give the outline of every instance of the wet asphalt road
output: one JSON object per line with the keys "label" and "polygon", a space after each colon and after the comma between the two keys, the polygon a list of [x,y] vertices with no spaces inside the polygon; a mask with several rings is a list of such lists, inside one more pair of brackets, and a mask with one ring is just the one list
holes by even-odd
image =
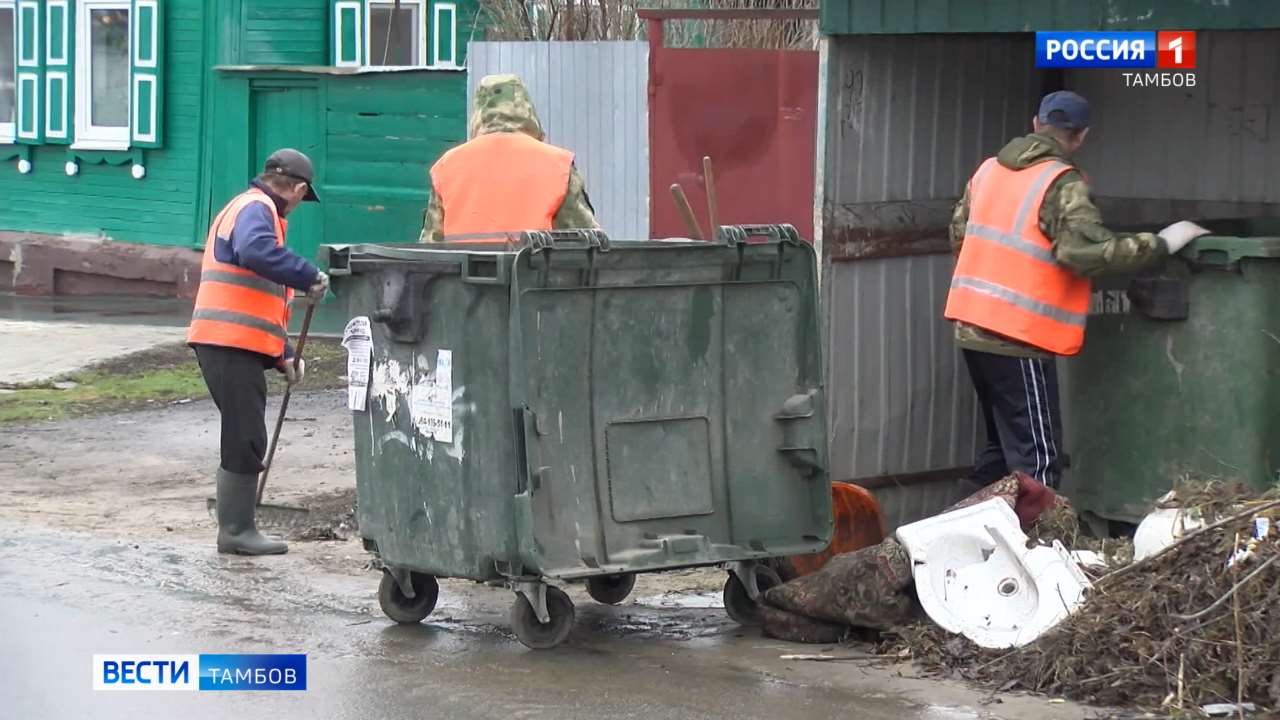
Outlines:
{"label": "wet asphalt road", "polygon": [[[441,604],[424,625],[394,626],[370,608],[377,574],[307,576],[304,558],[292,555],[267,559],[224,557],[192,545],[143,545],[0,524],[0,613],[7,651],[0,655],[0,686],[7,700],[0,716],[18,718],[327,718],[687,718],[977,718],[985,711],[954,707],[967,697],[939,690],[934,706],[889,683],[850,664],[782,662],[780,654],[818,649],[773,642],[728,623],[721,610],[604,607],[579,599],[576,632],[568,645],[553,651],[532,652],[517,643],[506,631],[507,591],[464,583],[443,583]],[[308,655],[308,691],[297,693],[110,693],[91,690],[91,655],[111,653],[304,652]]]}

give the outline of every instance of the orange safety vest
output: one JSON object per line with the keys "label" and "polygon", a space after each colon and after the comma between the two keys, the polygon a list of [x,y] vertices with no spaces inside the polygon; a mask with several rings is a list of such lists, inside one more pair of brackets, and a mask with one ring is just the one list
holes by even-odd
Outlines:
{"label": "orange safety vest", "polygon": [[240,348],[273,357],[281,357],[284,353],[289,317],[289,302],[293,296],[293,290],[236,265],[219,262],[215,257],[214,244],[217,239],[229,240],[238,215],[243,209],[253,203],[263,204],[269,209],[275,225],[277,246],[284,246],[287,221],[281,218],[273,201],[259,189],[253,188],[232,199],[218,215],[209,229],[202,264],[201,277],[187,339],[188,344],[204,344]]}
{"label": "orange safety vest", "polygon": [[481,135],[445,153],[431,169],[432,185],[439,194],[444,213],[444,241],[492,242],[496,234],[529,230],[552,230],[555,216],[565,199],[574,155],[567,150],[542,142],[518,131]]}
{"label": "orange safety vest", "polygon": [[1050,183],[1072,166],[1058,161],[1045,161],[1017,171],[1006,167],[989,157],[969,182],[969,218],[944,313],[948,320],[959,321],[1058,355],[1078,354],[1083,342],[1091,291],[1090,281],[1056,262],[1051,241],[1039,228],[1039,212]]}

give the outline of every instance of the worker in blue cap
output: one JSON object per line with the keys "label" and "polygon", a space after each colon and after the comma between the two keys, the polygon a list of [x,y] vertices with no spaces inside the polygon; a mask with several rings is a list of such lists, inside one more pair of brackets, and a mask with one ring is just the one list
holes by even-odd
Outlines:
{"label": "worker in blue cap", "polygon": [[955,209],[948,232],[958,259],[944,315],[954,322],[956,342],[962,350],[983,412],[987,441],[978,454],[970,480],[981,487],[1019,470],[1054,489],[1061,475],[1062,434],[1055,357],[1075,355],[1082,347],[1091,294],[1091,277],[1112,273],[1129,273],[1159,262],[1208,230],[1187,221],[1175,223],[1158,232],[1115,233],[1104,226],[1085,179],[1072,160],[1088,136],[1091,117],[1089,101],[1072,91],[1059,91],[1045,95],[1032,122],[1033,133],[1013,139],[975,171]]}

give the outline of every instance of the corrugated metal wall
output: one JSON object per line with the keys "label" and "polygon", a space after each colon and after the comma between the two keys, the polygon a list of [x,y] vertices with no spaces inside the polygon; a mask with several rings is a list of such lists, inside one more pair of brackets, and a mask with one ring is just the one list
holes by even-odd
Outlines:
{"label": "corrugated metal wall", "polygon": [[826,293],[832,476],[837,479],[871,478],[891,527],[927,515],[958,499],[954,481],[921,482],[922,474],[971,464],[977,439],[976,402],[964,363],[953,344],[950,325],[940,318],[953,264],[944,239],[950,209],[973,168],[1028,124],[1041,90],[1030,36],[884,36],[832,38],[828,68],[824,175],[823,242],[827,265]]}
{"label": "corrugated metal wall", "polygon": [[648,47],[645,42],[471,42],[468,59],[468,104],[481,77],[489,74],[512,73],[520,76],[530,91],[550,142],[575,151],[578,170],[583,174],[591,201],[606,232],[614,239],[649,239]]}
{"label": "corrugated metal wall", "polygon": [[1066,85],[1089,99],[1094,109],[1094,126],[1078,159],[1089,175],[1094,194],[1110,199],[1103,207],[1104,217],[1112,224],[1158,223],[1178,217],[1214,217],[1276,214],[1280,200],[1280,84],[1280,30],[1248,32],[1197,32],[1196,84],[1194,88],[1128,87],[1121,71],[1077,71],[1066,74]]}

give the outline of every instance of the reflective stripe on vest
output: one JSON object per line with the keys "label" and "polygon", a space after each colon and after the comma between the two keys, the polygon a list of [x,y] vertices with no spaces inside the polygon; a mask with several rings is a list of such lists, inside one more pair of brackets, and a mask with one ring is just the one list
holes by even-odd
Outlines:
{"label": "reflective stripe on vest", "polygon": [[1039,228],[1039,212],[1050,183],[1072,166],[1058,161],[1041,162],[1021,170],[1011,170],[989,157],[974,175],[969,185],[969,220],[944,314],[947,319],[960,321],[1055,354],[1070,355],[1077,353],[1083,343],[1091,287],[1089,281],[1056,262],[1051,242]]}
{"label": "reflective stripe on vest", "polygon": [[494,242],[494,234],[553,229],[554,219],[566,196],[573,159],[572,153],[518,132],[481,135],[449,151],[436,162],[431,171],[432,186],[439,195],[444,217],[442,233],[447,241]]}
{"label": "reflective stripe on vest", "polygon": [[275,228],[277,246],[284,246],[287,224],[279,215],[272,200],[263,192],[254,188],[234,198],[216,217],[209,230],[202,263],[201,278],[187,339],[189,343],[207,344],[241,348],[273,357],[283,356],[289,316],[288,302],[292,297],[292,290],[239,266],[218,261],[214,249],[217,240],[229,241],[239,213],[253,203],[264,204],[271,214]]}

